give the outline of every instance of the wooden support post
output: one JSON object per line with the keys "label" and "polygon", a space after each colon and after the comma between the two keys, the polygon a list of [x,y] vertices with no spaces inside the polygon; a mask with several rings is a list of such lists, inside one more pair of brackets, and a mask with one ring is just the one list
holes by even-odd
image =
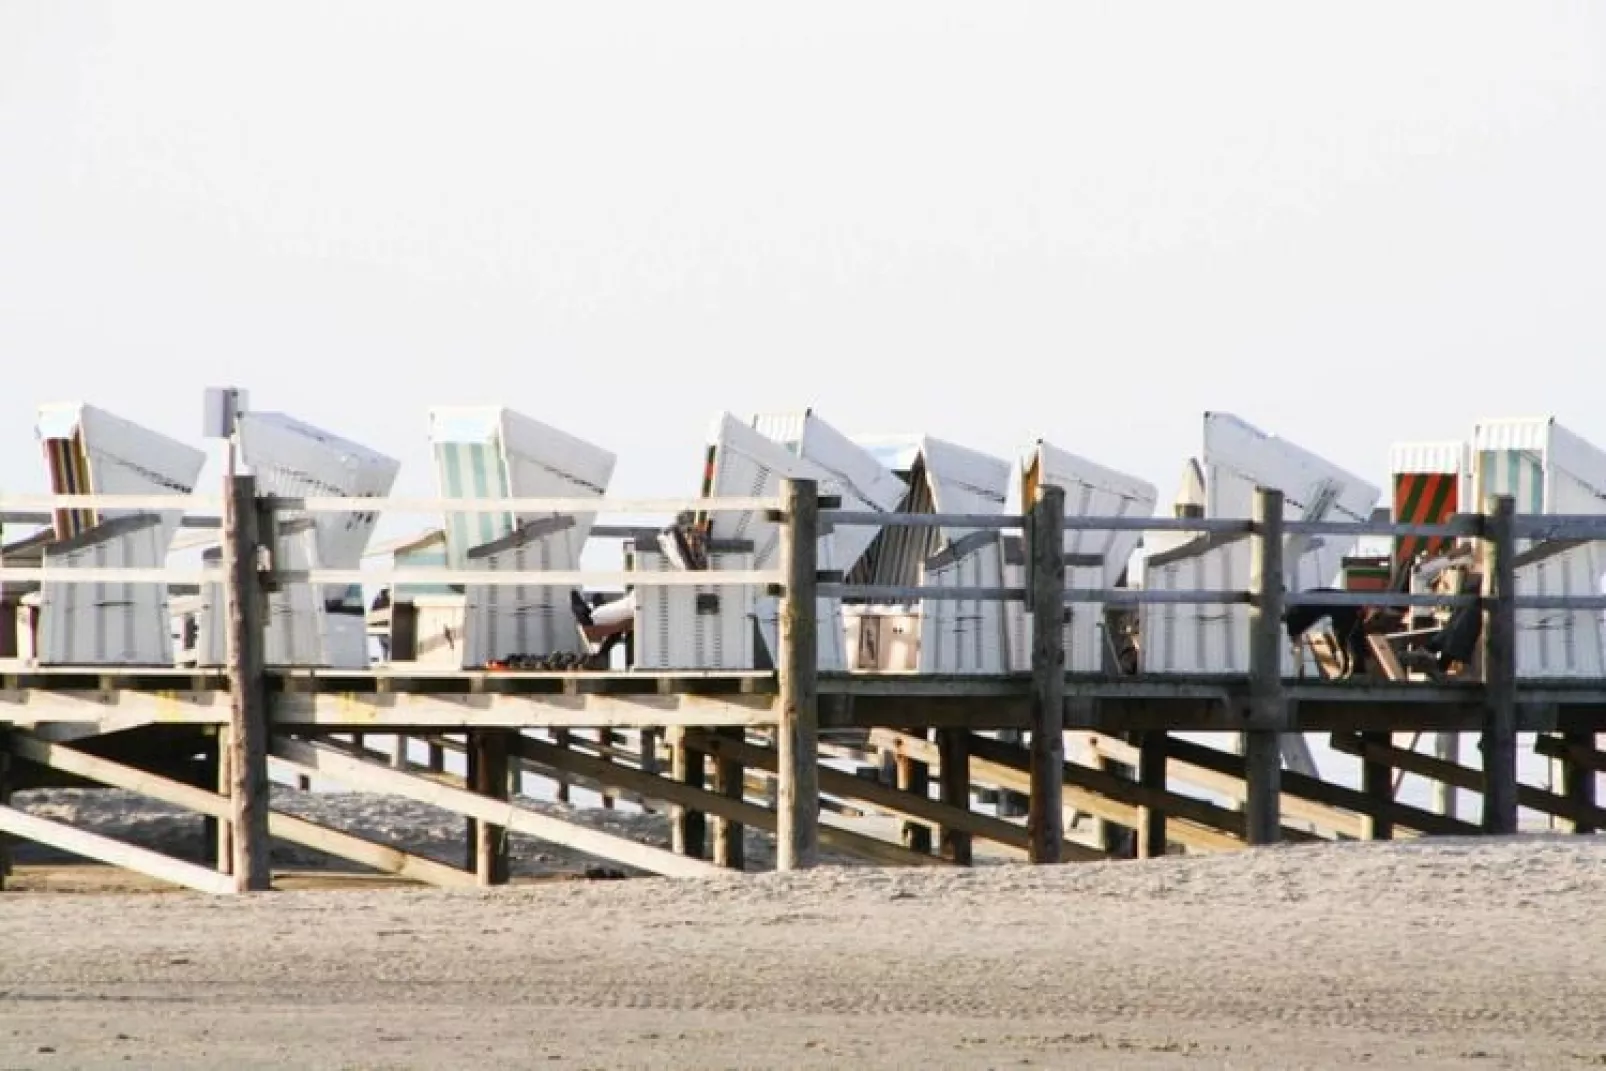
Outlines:
{"label": "wooden support post", "polygon": [[[609,763],[613,761],[610,755],[610,751],[615,743],[612,731],[606,728],[597,730],[597,738],[599,746],[598,753],[602,760]],[[611,810],[615,808],[616,800],[614,794],[605,786],[601,794],[601,803],[604,810]]]}
{"label": "wooden support post", "polygon": [[[963,728],[937,729],[937,742],[939,750],[939,794],[941,802],[950,807],[969,812],[971,795],[969,731]],[[940,828],[940,855],[955,864],[968,866],[973,864],[972,834],[967,831],[945,825]]]}
{"label": "wooden support post", "polygon": [[392,769],[404,770],[408,769],[407,746],[407,737],[398,733],[394,739],[394,750],[391,757],[391,765]]}
{"label": "wooden support post", "polygon": [[778,683],[779,690],[777,870],[785,871],[814,867],[818,861],[819,827],[818,746],[817,542],[819,533],[819,490],[814,480],[790,479],[783,482],[784,518],[780,533],[780,557],[785,587],[780,609]]}
{"label": "wooden support post", "polygon": [[[233,873],[233,855],[232,826],[227,818],[214,818],[208,817],[204,832],[209,842],[207,849],[210,854],[209,862],[218,873],[226,875]],[[229,726],[219,725],[209,748],[208,763],[212,777],[210,788],[226,798],[230,795],[231,777],[229,769]]]}
{"label": "wooden support post", "polygon": [[645,728],[640,730],[639,737],[640,768],[642,772],[655,775],[659,773],[658,743],[661,730]]}
{"label": "wooden support post", "polygon": [[222,544],[228,624],[226,638],[231,700],[227,755],[231,804],[233,875],[235,891],[262,891],[271,888],[268,821],[269,804],[267,699],[264,680],[265,634],[265,598],[258,570],[260,541],[258,508],[254,476],[229,476],[224,506]]}
{"label": "wooden support post", "polygon": [[[1134,832],[1117,823],[1094,819],[1096,834],[1095,842],[1100,850],[1114,858],[1135,858],[1139,854]],[[1095,752],[1091,757],[1090,768],[1127,780],[1133,780],[1139,773],[1126,764],[1110,760],[1108,756]],[[1130,741],[1130,734],[1117,734],[1124,741]],[[1088,724],[1088,720],[1079,720],[1079,724]]]}
{"label": "wooden support post", "polygon": [[[707,859],[706,820],[704,812],[685,806],[676,805],[671,807],[671,847],[676,854],[697,859]],[[690,747],[684,729],[672,729],[670,738],[671,746],[671,775],[673,779],[691,788],[702,789],[705,785],[705,754]]]}
{"label": "wooden support post", "polygon": [[[1021,817],[1029,814],[1029,802],[1026,795],[999,788],[995,794],[996,813],[1001,817]],[[998,733],[998,739],[1023,746],[1026,742],[1024,733],[1018,730],[1005,730]]]}
{"label": "wooden support post", "polygon": [[[570,783],[567,775],[560,773],[557,779],[555,798],[560,803],[567,804],[571,803],[571,794]],[[561,749],[568,749],[572,737],[570,731],[566,729],[555,729],[552,734],[555,746]]]}
{"label": "wooden support post", "polygon": [[[1362,815],[1362,837],[1367,840],[1392,839],[1394,833],[1393,824],[1386,812],[1386,805],[1395,798],[1393,783],[1394,769],[1390,764],[1368,757],[1362,759],[1362,791],[1373,801],[1380,805],[1376,811]],[[1392,734],[1385,732],[1367,732],[1361,734],[1364,743],[1392,747]]]}
{"label": "wooden support post", "polygon": [[[713,861],[720,866],[739,871],[745,869],[744,828],[737,820],[716,815],[713,820]],[[745,797],[745,767],[739,759],[721,757],[714,760],[714,791],[729,799],[741,802]],[[740,726],[713,730],[715,736],[737,743],[745,742],[745,732]]]}
{"label": "wooden support post", "polygon": [[[214,730],[203,743],[200,759],[201,772],[196,787],[216,792],[222,783],[219,773],[219,737]],[[202,835],[201,864],[221,873],[220,861],[225,853],[220,852],[219,830],[224,823],[214,816],[207,815],[202,818]]]}
{"label": "wooden support post", "polygon": [[[467,741],[468,789],[482,796],[506,801],[509,752],[507,729],[472,730]],[[506,885],[511,870],[506,828],[470,817],[467,821],[469,836],[467,867],[475,872],[479,886]]]}
{"label": "wooden support post", "polygon": [[[1138,780],[1140,785],[1157,793],[1163,793],[1167,786],[1168,739],[1165,732],[1143,733],[1140,742]],[[1167,853],[1167,818],[1164,810],[1159,807],[1140,805],[1138,812],[1139,828],[1137,832],[1136,854],[1139,859],[1161,858]]]}
{"label": "wooden support post", "polygon": [[1281,749],[1279,735],[1287,726],[1287,711],[1282,674],[1284,589],[1284,551],[1283,494],[1278,489],[1258,488],[1255,496],[1251,537],[1250,581],[1252,600],[1249,609],[1249,708],[1244,745],[1246,769],[1245,838],[1249,845],[1275,844],[1280,838]]}
{"label": "wooden support post", "polygon": [[1483,626],[1480,639],[1485,691],[1485,714],[1482,745],[1485,776],[1482,823],[1485,832],[1493,834],[1516,834],[1518,827],[1516,736],[1516,651],[1514,503],[1512,496],[1491,496],[1484,505]]}
{"label": "wooden support post", "polygon": [[[1435,813],[1454,819],[1457,815],[1457,789],[1454,785],[1437,780],[1433,785],[1433,809]],[[1434,754],[1436,758],[1454,764],[1459,764],[1461,739],[1458,733],[1444,732],[1434,734]]]}
{"label": "wooden support post", "polygon": [[1029,800],[1030,862],[1037,864],[1060,863],[1063,856],[1064,832],[1063,801],[1065,662],[1063,641],[1065,578],[1064,549],[1064,491],[1057,486],[1040,485],[1027,517],[1028,579],[1032,618],[1031,792]]}
{"label": "wooden support post", "polygon": [[438,774],[445,772],[445,747],[437,741],[432,740],[427,744],[426,761],[426,767],[429,772]]}
{"label": "wooden support post", "polygon": [[[917,795],[923,799],[929,799],[930,769],[929,764],[917,760],[906,754],[900,753],[895,757],[896,786],[899,790]],[[908,850],[929,854],[932,850],[931,828],[925,824],[905,819],[901,824],[901,841]]]}
{"label": "wooden support post", "polygon": [[[1590,766],[1579,761],[1575,755],[1595,750],[1595,734],[1588,731],[1567,732],[1563,738],[1571,753],[1561,761],[1561,793],[1566,799],[1582,808],[1594,808],[1596,804],[1596,771]],[[1597,832],[1596,824],[1585,821],[1569,821],[1564,823],[1564,827],[1577,835]]]}
{"label": "wooden support post", "polygon": [[[7,730],[0,729],[0,808],[10,807],[12,794],[12,755],[10,750]],[[7,880],[12,873],[13,861],[10,835],[0,831],[0,891],[4,891]]]}

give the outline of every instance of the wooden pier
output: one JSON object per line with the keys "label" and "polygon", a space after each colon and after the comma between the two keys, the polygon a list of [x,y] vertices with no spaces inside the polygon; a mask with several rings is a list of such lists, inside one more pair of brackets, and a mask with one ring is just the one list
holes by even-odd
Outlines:
{"label": "wooden pier", "polygon": [[[497,884],[508,880],[505,831],[519,832],[650,873],[692,877],[742,865],[742,828],[773,833],[781,870],[815,866],[822,845],[883,865],[967,865],[979,839],[1040,864],[1326,840],[1516,832],[1519,807],[1553,816],[1580,834],[1606,826],[1594,785],[1606,766],[1606,681],[1540,681],[1516,676],[1516,611],[1526,607],[1603,608],[1606,599],[1518,597],[1513,566],[1516,542],[1606,538],[1606,518],[1514,518],[1509,498],[1446,525],[1285,524],[1281,495],[1263,490],[1250,520],[1065,518],[1062,493],[1044,486],[1024,517],[842,513],[808,481],[789,481],[782,499],[652,503],[665,509],[766,509],[783,524],[781,568],[775,572],[611,574],[395,570],[389,573],[278,568],[265,551],[276,512],[392,509],[390,500],[259,498],[250,477],[234,477],[221,504],[229,664],[218,672],[171,668],[0,668],[0,832],[209,892],[270,889],[269,839],[294,842],[384,872],[436,885]],[[782,600],[775,670],[676,673],[266,669],[263,595],[278,584],[377,583],[572,584],[764,584]],[[1034,625],[1031,672],[980,677],[818,671],[815,605],[819,594],[1025,600]],[[1436,683],[1284,678],[1285,605],[1450,605],[1473,599],[1483,620],[1476,678]],[[1248,603],[1251,669],[1239,675],[1067,675],[1060,622],[1067,601]],[[960,524],[1024,531],[1031,554],[1024,589],[856,589],[818,571],[814,550],[823,523]],[[1325,533],[1445,535],[1479,541],[1484,585],[1478,596],[1285,592],[1282,550],[1286,536]],[[1062,545],[1066,525],[1243,533],[1253,550],[1247,591],[1066,591]],[[270,770],[404,797],[461,814],[469,824],[464,866],[427,859],[271,809]],[[29,814],[10,805],[14,791],[61,784],[119,787],[193,810],[216,824],[218,849],[212,867],[186,862]],[[581,827],[510,803],[509,779],[520,770],[671,810],[674,851]],[[1362,760],[1362,785],[1344,786],[1284,768],[1278,740],[1287,733],[1329,733],[1334,749]],[[1393,789],[1403,773],[1482,795],[1477,819],[1401,802]],[[0,581],[201,583],[172,571],[0,569]],[[821,810],[866,809],[904,821],[901,843],[821,822]],[[1399,746],[1400,734],[1475,734],[1474,766]],[[852,752],[893,756],[896,785],[821,765],[844,738]],[[110,506],[154,511],[195,509],[195,500],[59,496],[14,507]],[[1563,769],[1561,785],[1543,789],[1517,781],[1518,734]],[[598,501],[427,502],[435,510],[598,511]],[[985,787],[1027,796],[1025,822],[974,810],[972,791]],[[1094,817],[1104,831],[1093,844],[1067,837],[1067,813]],[[448,748],[466,756],[466,778],[444,773]],[[408,759],[408,740],[428,750],[424,764]],[[1177,737],[1216,733],[1221,748]],[[393,738],[389,754],[370,748],[373,737]],[[1024,730],[1025,744],[999,737],[1001,730]]]}

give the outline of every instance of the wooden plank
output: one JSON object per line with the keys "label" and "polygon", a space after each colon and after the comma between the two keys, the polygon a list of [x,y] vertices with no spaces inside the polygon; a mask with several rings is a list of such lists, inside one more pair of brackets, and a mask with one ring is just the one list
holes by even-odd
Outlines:
{"label": "wooden plank", "polygon": [[[215,827],[212,831],[213,866],[222,874],[232,874],[234,862],[232,804],[226,804],[226,812],[214,816]],[[232,749],[229,744],[230,728],[227,724],[216,728],[214,777],[212,783],[220,799],[227,801],[231,790],[232,781],[230,769]]]}
{"label": "wooden plank", "polygon": [[[1366,743],[1357,737],[1335,734],[1330,742],[1335,749],[1359,757],[1385,761],[1420,776],[1444,781],[1473,792],[1485,792],[1486,772],[1469,767],[1446,762],[1430,756],[1394,747]],[[1530,810],[1563,818],[1572,822],[1606,826],[1606,811],[1596,806],[1588,806],[1532,786],[1519,784],[1515,792],[1517,805]]]}
{"label": "wooden plank", "polygon": [[[1167,735],[1162,732],[1152,732],[1142,735],[1140,748],[1125,744],[1125,749],[1135,753],[1122,760],[1137,767],[1139,784],[1152,791],[1162,793],[1167,790]],[[1163,858],[1167,850],[1167,815],[1162,808],[1142,805],[1139,809],[1139,826],[1137,830],[1137,857],[1141,859]],[[1120,753],[1095,745],[1095,750],[1119,759]],[[1095,742],[1109,739],[1093,734],[1089,734]]]}
{"label": "wooden plank", "polygon": [[[12,768],[13,762],[10,743],[14,738],[14,734],[0,728],[0,806],[11,806],[14,780]],[[0,832],[0,893],[5,890],[7,880],[12,871],[13,863],[11,837]]]}
{"label": "wooden plank", "polygon": [[[939,755],[939,797],[950,813],[970,814],[971,787],[969,757],[970,733],[964,729],[943,729],[936,732]],[[972,832],[968,822],[955,823],[950,821],[940,824],[940,854],[958,865],[973,865]],[[1013,831],[1020,829],[1014,824],[993,819]]]}
{"label": "wooden plank", "polygon": [[[483,727],[640,729],[653,727],[735,725],[762,730],[776,724],[772,698],[760,695],[533,695],[328,692],[318,694],[269,692],[272,723],[285,729],[309,727],[386,732]],[[95,690],[0,690],[0,722],[42,732],[100,734],[149,724],[224,724],[229,717],[227,693],[208,691],[101,691]],[[821,711],[821,725],[837,728],[967,728],[973,731],[1027,728],[1030,699],[927,698],[911,675],[912,696],[855,697],[851,711]],[[1444,698],[1428,702],[1368,703],[1363,690],[1358,697],[1293,699],[1292,728],[1302,732],[1396,731],[1479,732],[1485,716],[1481,699]],[[1068,723],[1068,727],[1103,731],[1231,732],[1242,728],[1242,716],[1217,702],[1113,696],[1100,700],[1093,724]],[[1571,730],[1606,732],[1606,704],[1575,702],[1570,690],[1547,687],[1521,690],[1518,729],[1523,733]]]}
{"label": "wooden plank", "polygon": [[233,877],[165,855],[32,815],[9,806],[0,805],[0,832],[45,845],[197,891],[225,896],[236,891]]}
{"label": "wooden plank", "polygon": [[[516,743],[519,752],[527,758],[582,775],[596,777],[606,775],[619,781],[622,786],[669,803],[727,817],[736,822],[773,833],[778,829],[778,814],[766,808],[688,786],[678,781],[615,765],[607,768],[595,758],[557,749],[552,744],[522,736]],[[820,841],[828,847],[885,865],[943,866],[948,864],[934,856],[922,856],[885,841],[827,824],[820,824]],[[704,740],[709,747],[728,742]],[[701,863],[711,871],[716,872],[711,864]]]}
{"label": "wooden plank", "polygon": [[[499,729],[481,730],[470,733],[467,743],[468,767],[466,779],[470,790],[480,796],[505,801],[508,797],[508,731]],[[485,887],[507,884],[510,865],[506,828],[470,815],[468,819],[468,859],[479,885]]]}
{"label": "wooden plank", "polygon": [[1247,782],[1244,808],[1245,838],[1251,845],[1271,844],[1279,840],[1282,759],[1279,735],[1287,728],[1287,703],[1283,691],[1282,665],[1284,594],[1284,565],[1283,496],[1280,490],[1259,487],[1255,492],[1250,550],[1250,583],[1254,598],[1249,609],[1249,695],[1248,726],[1243,738]]}
{"label": "wooden plank", "polygon": [[[1029,791],[1032,778],[1027,767],[1029,751],[1016,749],[1021,758],[1018,766],[993,761],[971,753],[970,772],[974,780],[1019,792]],[[1064,797],[1067,803],[1086,813],[1135,828],[1138,818],[1135,806],[1091,792],[1072,782],[1064,785]],[[1174,837],[1177,841],[1202,850],[1230,850],[1243,847],[1241,841],[1229,835],[1187,823],[1177,823],[1178,829]],[[876,742],[894,752],[904,750],[929,762],[938,762],[940,756],[936,745],[920,738],[888,730],[875,730],[872,737]],[[1102,851],[1067,840],[1063,847],[1063,858],[1068,861],[1095,861],[1109,858]],[[972,745],[981,742],[981,738],[973,738]]]}
{"label": "wooden plank", "polygon": [[1575,764],[1597,773],[1606,773],[1606,754],[1596,749],[1593,734],[1581,734],[1575,743],[1572,739],[1541,735],[1535,738],[1534,747],[1536,753],[1547,757],[1568,759]]}
{"label": "wooden plank", "polygon": [[[1387,763],[1368,758],[1362,761],[1362,791],[1374,801],[1374,808],[1362,817],[1362,838],[1370,840],[1393,838],[1393,824],[1385,813],[1380,813],[1377,806],[1395,798],[1396,794],[1393,777],[1393,768]],[[1369,744],[1391,745],[1392,736],[1387,733],[1364,733],[1361,738]]]}
{"label": "wooden plank", "polygon": [[1485,691],[1486,714],[1483,744],[1483,761],[1487,786],[1483,800],[1483,825],[1486,833],[1513,834],[1518,831],[1518,785],[1516,746],[1518,689],[1516,675],[1516,644],[1514,505],[1512,496],[1492,496],[1485,504],[1484,558],[1483,569],[1484,620],[1480,641]]}
{"label": "wooden plank", "polygon": [[711,512],[763,512],[783,507],[782,499],[742,496],[687,498],[519,498],[465,498],[359,497],[319,496],[313,497],[274,496],[265,501],[276,511],[339,512],[381,512],[438,515],[442,513],[532,513],[616,515],[641,514],[676,514],[686,511]]}
{"label": "wooden plank", "polygon": [[1063,787],[1065,703],[1065,657],[1063,638],[1065,595],[1064,530],[1065,514],[1063,488],[1040,484],[1030,510],[1028,581],[1031,590],[1032,636],[1031,663],[1032,682],[1030,770],[1031,776],[1028,805],[1028,827],[1031,839],[1029,858],[1035,864],[1061,863],[1064,853]]}
{"label": "wooden plank", "polygon": [[[713,819],[713,858],[717,865],[739,871],[745,869],[744,827],[739,823],[717,814]],[[714,780],[713,791],[730,799],[741,801],[745,796],[745,766],[739,758],[721,755],[715,757],[713,764]],[[712,729],[712,735],[733,742],[743,742],[746,734],[741,728],[730,729]]]}
{"label": "wooden plank", "polygon": [[[1589,766],[1578,761],[1574,756],[1594,750],[1594,734],[1573,732],[1565,735],[1566,755],[1561,765],[1561,794],[1579,808],[1596,808],[1596,771]],[[1570,832],[1580,834],[1595,833],[1599,827],[1596,823],[1584,821],[1573,821],[1566,824]]]}
{"label": "wooden plank", "polygon": [[[1199,826],[1218,830],[1247,843],[1247,815],[1195,798],[1167,791],[1158,791],[1115,774],[1067,762],[1063,767],[1064,785],[1120,802],[1131,808],[1131,821],[1115,820],[1130,829],[1139,829],[1139,808],[1151,807],[1163,810],[1171,817],[1187,820]],[[1027,758],[1024,750],[989,738],[979,737],[972,741],[973,754],[1003,765],[1014,765],[1024,769]],[[1313,842],[1320,839],[1309,832],[1289,827],[1280,827],[1283,839],[1299,842]],[[1094,810],[1077,803],[1078,810]]]}
{"label": "wooden plank", "polygon": [[[895,756],[895,790],[907,796],[929,800],[930,766],[903,753]],[[904,821],[901,828],[901,838],[905,847],[914,852],[929,854],[932,849],[932,830],[922,823]]]}
{"label": "wooden plank", "polygon": [[512,728],[643,728],[722,725],[764,728],[778,723],[775,698],[767,696],[673,694],[620,696],[590,694],[558,695],[449,694],[309,694],[283,693],[272,696],[274,725],[360,726],[376,731],[412,726],[441,728],[499,727]]}
{"label": "wooden plank", "polygon": [[[707,825],[704,812],[691,807],[672,805],[670,818],[672,850],[677,854],[699,859],[707,858]],[[672,730],[668,737],[671,748],[671,777],[681,784],[700,792],[705,787],[706,761],[702,752],[688,746],[685,730]]]}
{"label": "wooden plank", "polygon": [[91,735],[120,731],[152,723],[226,724],[231,716],[228,691],[198,690],[105,691],[85,689],[66,690],[29,688],[25,689],[0,689],[0,723],[30,728],[45,723],[78,723],[93,726]]}
{"label": "wooden plank", "polygon": [[[1165,744],[1167,776],[1231,798],[1242,798],[1245,788],[1241,760],[1237,756],[1168,736]],[[1361,838],[1362,817],[1347,810],[1308,799],[1301,793],[1310,786],[1323,783],[1285,770],[1281,809],[1286,817],[1310,823],[1334,837]],[[1137,747],[1104,734],[1091,733],[1087,735],[1088,747],[1122,762],[1139,765],[1142,784],[1142,751]],[[1210,765],[1199,764],[1200,755],[1215,759]],[[1149,748],[1149,734],[1145,734],[1143,748]]]}
{"label": "wooden plank", "polygon": [[816,580],[817,576],[818,490],[814,480],[788,479],[783,484],[784,521],[780,529],[780,555],[785,587],[779,621],[779,741],[777,867],[781,872],[812,867],[817,863],[819,836],[818,796],[818,660]]}
{"label": "wooden plank", "polygon": [[[675,514],[689,510],[705,512],[746,512],[772,510],[780,506],[779,499],[748,496],[632,499],[599,497],[571,498],[560,497],[452,498],[317,496],[262,496],[263,505],[272,512],[301,511],[310,512],[403,513],[437,515],[444,512],[462,513]],[[225,508],[217,497],[202,495],[87,494],[0,494],[0,512],[49,512],[66,509],[108,509],[188,513]]]}
{"label": "wooden plank", "polygon": [[[17,733],[13,738],[15,753],[31,762],[188,809],[218,819],[227,819],[232,807],[225,796],[75,749]],[[279,811],[269,811],[269,830],[271,837],[301,845],[387,873],[443,887],[472,886],[472,874]]]}
{"label": "wooden plank", "polygon": [[272,887],[269,861],[267,745],[268,719],[264,676],[266,633],[265,599],[258,573],[259,539],[255,478],[251,476],[230,475],[223,517],[224,594],[227,607],[226,657],[230,689],[230,719],[227,739],[233,881],[237,891],[263,891]]}
{"label": "wooden plank", "polygon": [[[1452,819],[1394,800],[1379,801],[1356,789],[1329,783],[1290,771],[1284,771],[1285,801],[1290,801],[1288,814],[1295,816],[1291,801],[1301,800],[1342,810],[1331,812],[1337,817],[1347,811],[1354,811],[1355,831],[1347,834],[1359,838],[1359,816],[1374,810],[1395,824],[1396,830],[1407,829],[1426,834],[1452,836],[1476,835],[1479,831],[1478,826]],[[1192,766],[1230,776],[1242,783],[1243,771],[1241,758],[1200,744],[1173,738],[1169,746],[1174,757]]]}
{"label": "wooden plank", "polygon": [[[582,588],[748,586],[766,588],[784,582],[780,572],[756,570],[714,570],[639,572],[568,570],[492,570],[417,567],[384,569],[275,569],[268,574],[270,583],[283,585],[294,584],[342,585],[361,584],[393,586],[412,585],[455,585],[501,587],[526,586],[578,587]],[[80,573],[119,573],[115,570],[31,570],[33,576],[48,579],[56,572],[76,578]],[[132,571],[122,571],[121,577],[109,576],[103,580],[130,580]],[[139,579],[160,580],[165,577],[155,576]]]}
{"label": "wooden plank", "polygon": [[[1436,781],[1433,785],[1433,808],[1436,813],[1447,816],[1453,819],[1457,817],[1457,791],[1455,787]],[[1437,758],[1454,763],[1459,763],[1461,742],[1460,734],[1441,732],[1433,734],[1434,753]]]}
{"label": "wooden plank", "polygon": [[[823,766],[819,774],[821,790],[850,799],[863,800],[887,812],[911,817],[926,824],[981,837],[1023,851],[1028,848],[1028,835],[1024,826],[970,811],[968,807],[921,798],[887,785]],[[773,750],[705,733],[697,733],[697,743],[711,754],[736,756],[748,767],[772,771],[777,768],[778,760]]]}
{"label": "wooden plank", "polygon": [[462,790],[344,756],[327,749],[281,738],[274,741],[271,754],[285,761],[358,787],[401,796],[424,804],[441,807],[565,847],[647,871],[673,877],[704,877],[718,873],[712,865],[610,834],[595,831]]}

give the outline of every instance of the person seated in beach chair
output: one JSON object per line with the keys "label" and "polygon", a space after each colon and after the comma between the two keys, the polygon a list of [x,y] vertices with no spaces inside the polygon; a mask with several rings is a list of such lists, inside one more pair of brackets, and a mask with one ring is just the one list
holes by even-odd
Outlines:
{"label": "person seated in beach chair", "polygon": [[[576,589],[571,592],[571,607],[585,640],[597,646],[594,655],[604,657],[633,629],[637,594],[632,590],[621,597],[596,607],[589,605],[581,591]],[[708,569],[706,522],[699,522],[692,511],[679,513],[675,522],[660,532],[660,546],[672,566],[684,572]]]}

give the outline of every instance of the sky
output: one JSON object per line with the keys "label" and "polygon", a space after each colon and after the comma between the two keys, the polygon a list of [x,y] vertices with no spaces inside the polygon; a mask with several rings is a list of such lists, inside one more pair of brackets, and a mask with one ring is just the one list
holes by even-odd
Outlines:
{"label": "sky", "polygon": [[399,493],[434,494],[425,433],[431,404],[505,404],[617,452],[615,495],[694,495],[707,428],[717,413],[810,407],[847,432],[922,431],[1007,457],[1036,437],[1153,481],[1169,501],[1207,410],[1227,410],[1382,484],[1392,441],[1465,437],[1481,416],[1550,416],[1606,446],[1606,267],[1606,6],[1584,3],[1253,4],[651,3],[0,3],[0,492],[46,489],[32,428],[38,403],[83,400],[200,445],[205,386],[244,386],[256,408],[282,410],[400,458]]}

